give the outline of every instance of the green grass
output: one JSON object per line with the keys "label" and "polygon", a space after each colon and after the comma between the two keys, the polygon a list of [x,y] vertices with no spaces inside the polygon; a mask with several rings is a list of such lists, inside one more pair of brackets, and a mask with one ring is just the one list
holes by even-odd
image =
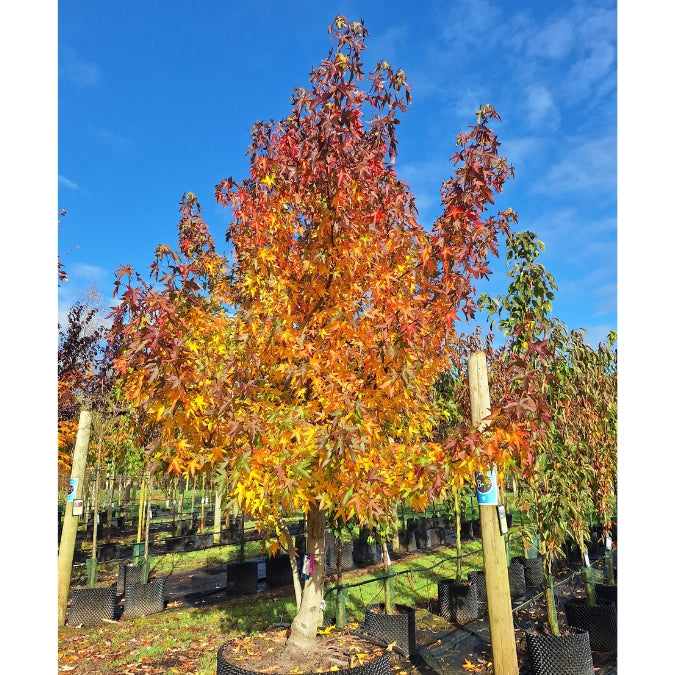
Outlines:
{"label": "green grass", "polygon": [[[295,615],[295,599],[291,587],[254,595],[233,598],[221,604],[202,608],[170,608],[166,611],[136,620],[121,621],[90,628],[66,627],[59,629],[59,666],[79,662],[79,671],[94,675],[120,675],[139,672],[188,673],[195,675],[213,675],[216,669],[217,650],[222,644],[237,636],[259,632],[277,623],[289,623]],[[454,548],[443,548],[394,562],[390,569],[393,576],[394,602],[428,610],[438,597],[437,581],[456,577],[456,554]],[[347,587],[346,610],[347,622],[361,622],[365,619],[365,606],[384,602],[383,567],[351,571],[343,576],[342,583]],[[175,571],[197,569],[238,559],[238,545],[151,557],[151,575],[162,576]],[[483,567],[481,540],[473,540],[462,543],[462,577]],[[325,586],[326,614],[328,619],[336,618],[336,594],[332,582]],[[523,553],[518,526],[513,526],[509,537],[512,556]],[[260,542],[247,542],[246,557],[261,556]],[[116,573],[117,563],[98,565]]]}

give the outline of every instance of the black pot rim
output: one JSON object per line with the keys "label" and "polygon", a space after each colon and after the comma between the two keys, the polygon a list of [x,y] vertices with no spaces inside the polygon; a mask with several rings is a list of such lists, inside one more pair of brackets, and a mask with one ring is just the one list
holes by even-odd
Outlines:
{"label": "black pot rim", "polygon": [[534,630],[525,630],[525,634],[537,638],[559,638],[570,637],[569,633],[577,635],[581,635],[588,632],[588,630],[583,629],[573,626],[565,626],[561,627],[561,635],[556,636],[551,633],[545,633]]}
{"label": "black pot rim", "polygon": [[[415,608],[411,606],[396,603],[394,606],[395,609],[398,613],[405,614],[415,613]],[[384,609],[385,605],[384,603],[374,603],[372,604],[366,605],[365,610],[368,611],[372,611],[376,609]]]}

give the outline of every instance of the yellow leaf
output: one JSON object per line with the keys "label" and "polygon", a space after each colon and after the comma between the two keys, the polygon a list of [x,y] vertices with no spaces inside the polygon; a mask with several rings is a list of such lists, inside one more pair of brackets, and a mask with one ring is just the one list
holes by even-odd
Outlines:
{"label": "yellow leaf", "polygon": [[317,628],[317,634],[322,635],[326,635],[330,634],[335,627],[334,623],[333,625],[330,625],[323,629],[321,628]]}

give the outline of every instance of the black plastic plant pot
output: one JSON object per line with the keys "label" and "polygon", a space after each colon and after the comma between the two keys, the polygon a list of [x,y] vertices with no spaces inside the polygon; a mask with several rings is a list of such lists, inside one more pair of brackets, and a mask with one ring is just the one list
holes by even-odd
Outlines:
{"label": "black plastic plant pot", "polygon": [[523,597],[527,593],[524,569],[524,566],[514,559],[508,567],[508,576],[511,599]]}
{"label": "black plastic plant pot", "polygon": [[417,552],[417,542],[414,530],[406,530],[398,532],[399,540],[399,546],[407,552]]}
{"label": "black plastic plant pot", "polygon": [[353,540],[353,549],[352,553],[354,562],[359,566],[369,566],[374,564],[378,561],[375,544],[369,544],[363,534],[357,539]]}
{"label": "black plastic plant pot", "polygon": [[531,632],[526,632],[526,643],[532,675],[593,675],[594,671],[590,641],[588,632],[570,626],[558,636],[547,634]]}
{"label": "black plastic plant pot", "polygon": [[573,598],[564,602],[564,608],[566,619],[569,625],[588,632],[591,649],[599,651],[614,651],[617,646],[617,615],[616,606],[613,602],[606,604],[587,605],[585,599]]}
{"label": "black plastic plant pot", "polygon": [[123,619],[134,619],[164,611],[165,605],[164,595],[165,577],[160,577],[147,584],[140,583],[126,583],[125,592]]}
{"label": "black plastic plant pot", "polygon": [[366,605],[365,613],[364,629],[366,634],[387,646],[394,643],[393,649],[407,658],[416,651],[415,609],[411,606],[395,604],[394,614],[385,614],[384,603]]}
{"label": "black plastic plant pot", "polygon": [[439,547],[443,545],[444,541],[444,537],[442,529],[438,528],[430,528],[427,532],[429,548],[434,549]]}
{"label": "black plastic plant pot", "polygon": [[[345,668],[333,671],[331,671],[331,675],[391,675],[392,671],[391,658],[391,654],[387,651],[386,653],[370,662],[350,668]],[[219,648],[217,655],[217,664],[216,675],[259,675],[258,671],[253,671],[242,668],[228,661],[225,655],[229,647],[229,642]]]}
{"label": "black plastic plant pot", "polygon": [[213,533],[194,533],[194,550],[202,550],[208,548],[213,547],[214,544],[213,539]]}
{"label": "black plastic plant pot", "polygon": [[281,555],[271,556],[266,559],[266,582],[268,587],[273,588],[287,586],[293,584],[293,577],[289,554],[279,554]]}
{"label": "black plastic plant pot", "polygon": [[527,558],[520,556],[512,559],[523,565],[524,569],[525,583],[527,587],[539,587],[543,585],[543,561],[541,557],[531,558]]}
{"label": "black plastic plant pot", "polygon": [[124,591],[125,593],[127,587],[131,584],[138,584],[142,583],[143,575],[144,568],[142,563],[139,565],[128,565],[125,572]]}
{"label": "black plastic plant pot", "polygon": [[123,595],[124,591],[126,579],[126,574],[128,562],[124,561],[119,563],[118,570],[118,574],[116,587],[116,591],[118,595]]}
{"label": "black plastic plant pot", "polygon": [[469,572],[467,575],[468,580],[475,584],[477,593],[477,599],[478,603],[486,603],[487,601],[485,574],[483,570],[479,570],[474,572]]}
{"label": "black plastic plant pot", "polygon": [[123,595],[125,591],[126,586],[131,583],[140,583],[142,580],[143,566],[141,565],[137,566],[131,565],[128,562],[124,561],[119,564],[116,590],[118,595]]}
{"label": "black plastic plant pot", "polygon": [[352,542],[343,542],[342,546],[341,555],[341,570],[344,571],[353,570],[355,567],[353,556],[353,546]]}
{"label": "black plastic plant pot", "polygon": [[166,549],[167,552],[180,552],[185,551],[185,537],[179,536],[174,537],[167,537],[165,541]]}
{"label": "black plastic plant pot", "polygon": [[460,535],[462,540],[468,540],[474,538],[473,521],[462,522],[460,528]]}
{"label": "black plastic plant pot", "polygon": [[[325,556],[325,574],[330,575],[337,574],[338,570],[338,551],[337,544],[335,541],[327,545]],[[353,548],[351,542],[342,542],[340,553],[340,564],[342,572],[354,569]]]}
{"label": "black plastic plant pot", "polygon": [[226,573],[226,588],[228,593],[235,595],[256,593],[258,589],[258,563],[250,560],[245,562],[233,562],[227,564]]}
{"label": "black plastic plant pot", "polygon": [[595,584],[595,596],[597,604],[604,603],[608,603],[613,602],[618,608],[617,589],[617,585]]}
{"label": "black plastic plant pot", "polygon": [[424,529],[421,529],[414,532],[415,537],[416,547],[419,550],[426,550],[430,548],[430,539],[428,530]]}
{"label": "black plastic plant pot", "polygon": [[459,625],[463,625],[478,619],[479,613],[476,584],[469,582],[460,582],[450,579],[437,581],[438,591],[439,613],[446,620]]}
{"label": "black plastic plant pot", "polygon": [[98,562],[107,562],[115,560],[119,558],[119,548],[118,544],[110,543],[105,543],[97,546],[97,555],[96,555]]}
{"label": "black plastic plant pot", "polygon": [[115,585],[108,588],[85,588],[73,590],[71,607],[68,618],[68,626],[93,626],[115,619],[115,611],[117,602]]}

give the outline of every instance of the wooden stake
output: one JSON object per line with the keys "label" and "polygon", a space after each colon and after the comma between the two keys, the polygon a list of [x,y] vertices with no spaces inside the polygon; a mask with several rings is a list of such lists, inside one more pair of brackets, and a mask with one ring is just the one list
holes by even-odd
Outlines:
{"label": "wooden stake", "polygon": [[[490,505],[479,506],[490,634],[495,675],[518,675],[519,671],[518,665],[504,540],[499,529],[497,507]],[[490,403],[486,357],[485,352],[476,352],[469,357],[468,365],[469,385],[472,419],[473,424],[480,424],[490,413]]]}
{"label": "wooden stake", "polygon": [[[67,608],[78,523],[78,516],[73,516],[73,501],[67,501],[65,511],[61,538],[58,555],[58,627],[63,627],[65,623]],[[83,494],[83,483],[90,436],[92,414],[90,410],[82,410],[80,414],[72,465],[71,478],[79,480],[79,486],[74,497],[77,498]]]}

